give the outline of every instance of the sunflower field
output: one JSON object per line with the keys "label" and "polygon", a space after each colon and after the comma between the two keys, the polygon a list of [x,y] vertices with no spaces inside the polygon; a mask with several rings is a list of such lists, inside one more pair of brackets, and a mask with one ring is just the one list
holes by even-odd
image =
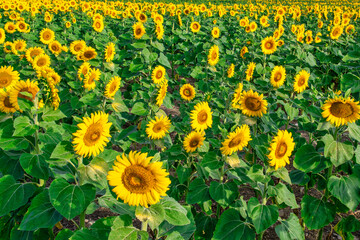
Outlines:
{"label": "sunflower field", "polygon": [[212,239],[216,240],[261,239],[360,239],[360,23],[360,2],[334,0],[316,1],[198,1],[194,2],[45,0],[0,0],[0,239],[21,240],[117,240],[158,239],[165,240]]}

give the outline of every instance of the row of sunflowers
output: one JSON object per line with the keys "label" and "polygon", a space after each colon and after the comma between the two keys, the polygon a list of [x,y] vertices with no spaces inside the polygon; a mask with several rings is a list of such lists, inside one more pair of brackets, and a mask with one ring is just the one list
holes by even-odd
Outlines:
{"label": "row of sunflowers", "polygon": [[348,240],[359,236],[360,226],[360,102],[360,87],[359,4],[335,1],[280,3],[263,1],[258,3],[212,2],[187,3],[56,0],[36,1],[13,1],[1,0],[0,8],[0,239],[216,239],[317,239],[341,237]]}

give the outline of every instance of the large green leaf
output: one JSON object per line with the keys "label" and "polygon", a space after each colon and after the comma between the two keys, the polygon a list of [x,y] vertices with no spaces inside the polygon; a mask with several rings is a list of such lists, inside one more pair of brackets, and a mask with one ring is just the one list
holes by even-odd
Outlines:
{"label": "large green leaf", "polygon": [[124,203],[117,200],[110,194],[105,194],[105,195],[97,199],[100,206],[107,208],[108,208],[112,211],[121,215],[129,215],[133,217],[135,217],[135,207],[133,206],[129,206],[129,205]]}
{"label": "large green leaf", "polygon": [[35,133],[35,131],[39,127],[31,123],[29,118],[24,116],[19,116],[21,117],[17,117],[14,121],[14,126],[15,132],[14,130],[13,136],[19,136],[17,137],[24,136],[29,136]]}
{"label": "large green leaf", "polygon": [[261,233],[272,225],[277,221],[279,214],[278,209],[276,206],[270,205],[263,205],[261,204],[257,206],[251,211],[250,216],[254,224],[257,233]]}
{"label": "large green leaf", "polygon": [[360,179],[359,175],[358,177],[352,175],[348,177],[341,176],[340,178],[333,176],[331,176],[328,182],[327,186],[332,195],[336,197],[338,199],[351,210],[353,211],[356,209],[360,202]]}
{"label": "large green leaf", "polygon": [[217,154],[214,152],[208,152],[203,158],[203,160],[201,162],[201,166],[206,167],[207,167],[213,170],[215,169],[219,169],[223,164],[223,162],[218,160],[217,158]]}
{"label": "large green leaf", "polygon": [[148,114],[148,109],[146,107],[144,102],[138,102],[134,104],[131,110],[131,113],[137,115],[144,116]]}
{"label": "large green leaf", "polygon": [[107,186],[107,181],[106,177],[108,172],[109,167],[107,162],[103,159],[98,157],[95,157],[91,162],[90,164],[81,166],[78,170],[79,170],[81,177],[83,181],[82,183],[90,183],[100,189],[105,189]]}
{"label": "large green leaf", "polygon": [[45,190],[32,199],[31,204],[22,221],[18,230],[33,231],[40,228],[47,228],[52,227],[63,218],[59,212],[51,205],[48,189],[43,189]]}
{"label": "large green leaf", "polygon": [[317,167],[321,162],[322,156],[315,149],[312,145],[304,145],[296,152],[294,162],[294,167],[306,173],[310,172],[317,168]]}
{"label": "large green leaf", "polygon": [[119,240],[117,239],[126,240],[147,240],[148,238],[148,234],[147,232],[138,230],[138,229],[131,226],[132,222],[132,218],[126,215],[122,215],[124,216],[120,216],[116,219],[114,221],[111,227],[111,232],[110,232],[108,240]]}
{"label": "large green leaf", "polygon": [[221,205],[225,207],[232,203],[236,198],[238,195],[238,188],[236,184],[232,181],[229,181],[224,184],[225,183],[220,183],[216,181],[212,181],[209,188],[210,196],[217,202]]}
{"label": "large green leaf", "polygon": [[26,204],[28,200],[33,194],[37,188],[33,184],[29,183],[21,184],[16,182],[13,176],[9,175],[6,175],[0,178],[0,217]]}
{"label": "large green leaf", "polygon": [[195,239],[199,239],[196,237],[200,237],[202,239],[211,239],[214,233],[216,227],[217,219],[217,218],[212,217],[205,214],[201,212],[199,212],[195,217],[196,226]]}
{"label": "large green leaf", "polygon": [[152,205],[149,207],[138,206],[136,209],[135,214],[137,218],[143,222],[143,221],[147,221],[148,222],[151,229],[155,229],[156,228],[164,221],[165,217],[165,211],[161,203],[157,203],[157,204]]}
{"label": "large green leaf", "polygon": [[213,240],[231,240],[235,239],[250,240],[254,240],[255,238],[255,233],[248,223],[247,223],[241,218],[240,213],[235,209],[231,208],[222,213],[222,214],[220,218],[218,223],[217,223],[213,238]]}
{"label": "large green leaf", "polygon": [[88,205],[94,200],[96,191],[94,186],[87,184],[81,186],[69,184],[66,180],[62,179],[55,179],[51,184],[49,188],[50,198],[52,204],[59,213],[68,219],[71,219],[78,215],[85,210]]}
{"label": "large green leaf", "polygon": [[197,178],[191,182],[189,186],[189,191],[186,197],[186,202],[189,204],[201,203],[206,201],[210,199],[209,191],[209,187],[205,184],[204,180],[200,178]]}
{"label": "large green leaf", "polygon": [[298,217],[293,213],[290,213],[290,217],[286,220],[282,220],[280,225],[276,226],[275,230],[280,240],[301,240],[305,239],[304,232],[301,225],[300,225]]}
{"label": "large green leaf", "polygon": [[185,225],[190,223],[190,221],[187,217],[187,210],[183,207],[174,199],[170,197],[167,196],[162,199],[160,203],[165,211],[165,220],[171,224],[174,225]]}
{"label": "large green leaf", "polygon": [[52,153],[50,157],[50,158],[59,159],[69,160],[69,159],[73,158],[74,154],[73,153],[73,148],[70,142],[68,141],[63,141],[59,143],[58,143]]}
{"label": "large green leaf", "polygon": [[349,143],[344,143],[337,141],[335,141],[333,137],[329,134],[328,134],[323,137],[322,136],[322,140],[325,144],[324,155],[326,157],[330,157],[331,162],[337,167],[338,166],[352,159],[354,153],[354,149],[352,145]]}
{"label": "large green leaf", "polygon": [[348,129],[350,137],[351,137],[359,142],[360,142],[360,126],[356,125],[356,123],[349,123],[348,125]]}
{"label": "large green leaf", "polygon": [[44,156],[40,155],[35,155],[27,153],[23,153],[20,158],[20,163],[26,173],[30,174],[33,177],[46,180],[49,178],[50,174],[50,169],[48,164],[46,161]]}
{"label": "large green leaf", "polygon": [[42,117],[43,120],[47,122],[56,121],[61,119],[65,117],[67,116],[63,113],[62,113],[60,109],[54,110],[50,107],[45,107]]}
{"label": "large green leaf", "polygon": [[290,192],[290,191],[286,186],[286,185],[282,183],[279,183],[274,187],[271,186],[269,189],[269,195],[271,196],[275,196],[278,203],[280,204],[284,203],[292,208],[292,209],[299,208],[299,207],[296,201],[294,193]]}
{"label": "large green leaf", "polygon": [[302,200],[301,203],[301,216],[303,219],[307,227],[311,230],[315,229],[319,229],[327,225],[334,220],[335,214],[336,214],[335,207],[334,205],[328,202],[325,202],[319,199],[313,197],[309,195],[305,195]]}

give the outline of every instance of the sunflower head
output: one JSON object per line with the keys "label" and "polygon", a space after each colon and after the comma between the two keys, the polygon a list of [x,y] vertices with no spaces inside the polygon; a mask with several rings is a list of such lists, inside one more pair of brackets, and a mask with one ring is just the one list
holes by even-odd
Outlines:
{"label": "sunflower head", "polygon": [[161,84],[166,80],[165,75],[166,72],[164,67],[160,65],[158,66],[156,66],[152,72],[152,79],[155,84]]}
{"label": "sunflower head", "polygon": [[192,22],[190,26],[191,31],[195,33],[199,32],[201,27],[201,26],[199,22]]}
{"label": "sunflower head", "polygon": [[44,29],[40,32],[40,41],[44,44],[48,44],[52,42],[55,38],[55,32],[48,28],[46,28]]}
{"label": "sunflower head", "polygon": [[108,98],[113,99],[115,95],[119,88],[120,88],[121,78],[117,76],[114,76],[106,86],[105,91],[105,96]]}
{"label": "sunflower head", "polygon": [[57,56],[58,55],[62,52],[62,47],[60,43],[61,42],[55,41],[52,42],[48,45],[51,52]]}
{"label": "sunflower head", "polygon": [[272,85],[276,88],[277,88],[283,85],[285,81],[286,75],[285,68],[282,66],[275,66],[271,73],[271,76],[270,81]]}
{"label": "sunflower head", "polygon": [[211,128],[213,122],[212,117],[212,112],[208,104],[208,102],[201,102],[197,104],[196,104],[194,108],[191,112],[190,118],[192,119],[191,124],[192,128],[200,132],[205,130],[210,127]]}
{"label": "sunflower head", "polygon": [[146,33],[145,28],[142,23],[143,22],[138,22],[134,24],[133,27],[133,31],[134,37],[135,39],[139,39]]}
{"label": "sunflower head", "polygon": [[50,66],[51,62],[50,61],[50,57],[46,54],[40,54],[35,57],[32,63],[33,68],[38,71],[40,71],[45,68]]}
{"label": "sunflower head", "polygon": [[234,153],[235,152],[240,151],[245,147],[249,144],[248,143],[251,139],[250,129],[248,125],[245,124],[240,127],[237,127],[235,131],[228,134],[227,139],[222,143],[222,147],[220,149],[223,155],[230,155]]}
{"label": "sunflower head", "polygon": [[296,91],[298,93],[303,92],[309,85],[308,86],[308,81],[310,76],[310,72],[309,74],[306,70],[301,70],[295,77],[294,87],[294,91]]}
{"label": "sunflower head", "polygon": [[[28,79],[27,81],[19,80],[10,90],[10,94],[9,92],[10,98],[10,102],[15,109],[18,110],[22,111],[18,103],[18,99],[20,98],[32,101],[34,100],[39,90],[38,83],[35,81],[31,81]],[[30,96],[22,94],[26,92],[30,95]]]}
{"label": "sunflower head", "polygon": [[274,37],[270,36],[272,37],[266,37],[266,38],[262,40],[261,44],[262,52],[265,54],[271,54],[275,52],[277,48],[277,45],[275,40]]}
{"label": "sunflower head", "polygon": [[165,82],[163,82],[160,86],[156,100],[156,105],[160,107],[162,105],[167,93],[168,83],[166,79]]}
{"label": "sunflower head", "polygon": [[195,98],[195,93],[196,95],[195,89],[192,85],[188,84],[184,84],[180,89],[180,94],[183,99],[189,101]]}
{"label": "sunflower head", "polygon": [[160,139],[164,137],[169,130],[171,126],[171,123],[168,117],[163,115],[159,117],[155,116],[155,119],[150,121],[147,125],[146,132],[149,138],[154,139]]}
{"label": "sunflower head", "polygon": [[27,48],[26,54],[26,58],[28,62],[32,63],[35,57],[41,54],[44,54],[45,53],[43,49],[39,47],[32,47],[28,49]]}
{"label": "sunflower head", "polygon": [[253,75],[256,65],[254,62],[250,62],[247,67],[247,69],[245,73],[246,73],[246,80],[249,81],[253,78]]}
{"label": "sunflower head", "polygon": [[16,71],[14,71],[12,66],[2,66],[0,69],[0,89],[5,88],[9,88],[16,84],[19,79],[19,73]]}
{"label": "sunflower head", "polygon": [[92,26],[94,30],[98,32],[102,32],[104,28],[104,23],[102,19],[98,19],[94,20],[94,21]]}
{"label": "sunflower head", "polygon": [[209,51],[208,58],[208,62],[210,66],[214,66],[218,63],[219,59],[219,47],[217,45],[213,45],[210,49]]}
{"label": "sunflower head", "polygon": [[77,55],[82,51],[85,49],[86,45],[85,41],[83,40],[75,40],[77,41],[73,41],[70,45],[70,50],[72,54]]}
{"label": "sunflower head", "polygon": [[286,130],[279,130],[277,135],[273,140],[269,147],[270,152],[268,156],[270,166],[274,166],[276,171],[278,168],[285,167],[287,163],[288,165],[289,163],[289,158],[291,154],[295,147],[295,144],[292,137],[292,134],[290,133]]}
{"label": "sunflower head", "polygon": [[254,92],[251,90],[247,91],[244,91],[241,100],[240,108],[244,114],[251,117],[255,116],[256,117],[262,117],[262,115],[266,113],[268,104],[266,100],[264,99],[262,94],[260,95],[256,92]]}
{"label": "sunflower head", "polygon": [[227,71],[227,76],[228,78],[232,78],[234,75],[235,65],[234,64],[230,64],[230,65]]}
{"label": "sunflower head", "polygon": [[97,54],[97,53],[94,48],[87,46],[89,47],[85,47],[78,55],[78,57],[80,60],[87,61],[91,60],[95,58],[96,58]]}
{"label": "sunflower head", "polygon": [[339,25],[334,26],[331,30],[330,35],[330,37],[331,39],[336,40],[342,35],[343,31],[343,27]]}
{"label": "sunflower head", "polygon": [[213,28],[211,33],[212,33],[213,38],[219,38],[220,34],[220,29],[217,27],[215,27]]}
{"label": "sunflower head", "polygon": [[94,81],[99,81],[101,74],[100,70],[98,69],[96,69],[90,68],[89,73],[85,76],[84,81],[84,88],[88,90],[88,91],[93,90],[96,86],[96,82]]}
{"label": "sunflower head", "polygon": [[105,58],[106,62],[110,62],[114,59],[115,51],[115,44],[113,43],[108,43],[105,50]]}
{"label": "sunflower head", "polygon": [[205,132],[201,132],[193,131],[187,135],[184,140],[183,145],[187,153],[188,152],[193,152],[197,149],[202,146],[205,139]]}
{"label": "sunflower head", "polygon": [[0,89],[0,111],[6,113],[14,113],[16,111],[15,107],[11,104],[10,99],[9,91],[6,91],[2,89]]}

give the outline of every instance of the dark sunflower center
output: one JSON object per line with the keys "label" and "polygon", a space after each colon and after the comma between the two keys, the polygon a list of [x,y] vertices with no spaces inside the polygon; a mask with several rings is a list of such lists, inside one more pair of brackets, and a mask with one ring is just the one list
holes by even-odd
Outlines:
{"label": "dark sunflower center", "polygon": [[216,59],[218,55],[216,51],[213,51],[211,55],[212,60],[215,60]]}
{"label": "dark sunflower center", "polygon": [[97,27],[95,28],[100,28],[101,26],[100,22],[96,22],[95,26]]}
{"label": "dark sunflower center", "polygon": [[276,82],[277,82],[281,80],[282,76],[283,75],[279,72],[276,72],[274,76],[275,83]]}
{"label": "dark sunflower center", "polygon": [[77,52],[81,50],[82,49],[82,45],[80,44],[78,44],[74,46],[74,50]]}
{"label": "dark sunflower center", "polygon": [[136,31],[136,35],[140,35],[142,31],[140,28],[137,28]]}
{"label": "dark sunflower center", "polygon": [[194,24],[193,27],[194,30],[197,30],[199,28],[198,24]]}
{"label": "dark sunflower center", "polygon": [[37,62],[37,66],[42,67],[46,65],[46,60],[44,58],[40,58]]}
{"label": "dark sunflower center", "polygon": [[190,90],[189,89],[185,89],[183,93],[186,97],[190,97],[192,95]]}
{"label": "dark sunflower center", "polygon": [[85,57],[88,58],[92,58],[94,55],[92,51],[86,51],[84,54]]}
{"label": "dark sunflower center", "polygon": [[331,114],[335,116],[336,117],[341,118],[345,118],[351,116],[354,112],[354,110],[350,104],[346,103],[338,102],[336,102],[331,105],[330,110]]}
{"label": "dark sunflower center", "polygon": [[148,192],[152,189],[153,189],[156,183],[155,177],[154,176],[151,171],[150,171],[142,166],[134,165],[133,165],[126,167],[122,175],[122,182],[125,188],[132,193],[144,194]]}
{"label": "dark sunflower center", "polygon": [[43,34],[43,36],[44,40],[48,40],[51,39],[51,35],[50,34],[46,32],[46,33]]}
{"label": "dark sunflower center", "polygon": [[230,141],[228,146],[230,147],[228,148],[232,148],[238,146],[241,142],[241,137],[242,136],[238,135],[236,136]]}
{"label": "dark sunflower center", "polygon": [[10,102],[9,96],[8,96],[4,99],[4,103],[3,101],[5,107],[9,108],[13,108],[13,106]]}
{"label": "dark sunflower center", "polygon": [[194,148],[198,146],[200,141],[197,139],[191,139],[190,143],[189,144],[191,148]]}
{"label": "dark sunflower center", "polygon": [[35,50],[31,52],[30,55],[32,58],[33,58],[40,54],[40,51],[36,50]]}
{"label": "dark sunflower center", "polygon": [[160,79],[160,77],[161,79],[163,75],[162,70],[161,72],[160,70],[156,72],[156,78]]}
{"label": "dark sunflower center", "polygon": [[272,49],[273,45],[271,42],[267,42],[265,45],[266,48],[268,49]]}
{"label": "dark sunflower center", "polygon": [[163,130],[163,126],[164,127],[162,123],[156,123],[155,125],[154,123],[153,130],[156,134],[157,133]]}
{"label": "dark sunflower center", "polygon": [[83,139],[86,146],[92,146],[96,144],[100,138],[101,136],[102,128],[100,124],[94,123],[93,124],[89,126],[84,136],[84,139]]}
{"label": "dark sunflower center", "polygon": [[88,82],[88,84],[92,84],[94,82],[95,78],[95,77],[92,73],[89,77]]}
{"label": "dark sunflower center", "polygon": [[302,75],[298,81],[298,86],[303,86],[305,82],[305,79]]}
{"label": "dark sunflower center", "polygon": [[0,74],[0,86],[1,88],[6,87],[10,84],[12,80],[12,76],[9,74],[5,72],[1,73]]}
{"label": "dark sunflower center", "polygon": [[52,45],[51,47],[53,51],[59,51],[59,49],[60,49],[58,45]]}
{"label": "dark sunflower center", "polygon": [[116,85],[117,84],[113,83],[110,88],[109,91],[110,89],[110,93],[111,92],[115,91],[116,87]]}
{"label": "dark sunflower center", "polygon": [[245,101],[245,104],[246,108],[247,108],[252,111],[257,111],[261,109],[261,101],[259,99],[252,97],[247,97]]}
{"label": "dark sunflower center", "polygon": [[206,122],[208,118],[208,115],[206,111],[204,110],[202,110],[198,113],[197,118],[198,122],[201,124],[207,123]]}
{"label": "dark sunflower center", "polygon": [[281,142],[281,143],[277,145],[275,152],[276,157],[279,158],[283,157],[286,154],[287,150],[287,146],[285,142]]}

